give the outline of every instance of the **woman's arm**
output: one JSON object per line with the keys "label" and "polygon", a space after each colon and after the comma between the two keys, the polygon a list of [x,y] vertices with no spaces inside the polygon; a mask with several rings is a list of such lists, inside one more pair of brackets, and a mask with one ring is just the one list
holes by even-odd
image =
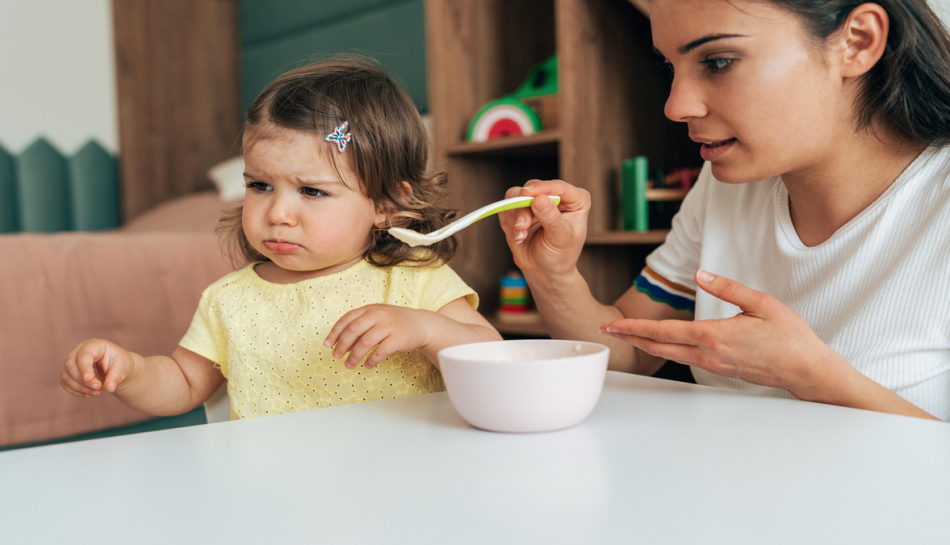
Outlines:
{"label": "woman's arm", "polygon": [[635,350],[630,344],[602,335],[600,325],[622,318],[692,320],[692,313],[675,309],[663,303],[656,302],[632,287],[613,305],[604,305],[595,299],[576,265],[586,237],[590,197],[586,191],[559,180],[547,181],[531,180],[522,188],[515,187],[508,190],[506,198],[521,196],[556,195],[561,197],[559,206],[554,206],[552,200],[542,197],[534,200],[530,209],[519,209],[501,213],[499,218],[515,260],[529,284],[534,301],[554,338],[590,341],[608,345],[611,351],[609,369],[653,375],[665,360]]}
{"label": "woman's arm", "polygon": [[69,355],[64,363],[61,375],[61,384],[67,392],[82,397],[97,397],[104,391],[112,393],[129,407],[154,416],[170,416],[188,412],[204,402],[212,395],[224,380],[220,371],[213,366],[213,362],[189,350],[179,347],[169,356],[144,357],[103,339],[92,339],[79,344]]}
{"label": "woman's arm", "polygon": [[639,349],[660,358],[698,367],[708,372],[761,385],[785,389],[800,399],[836,405],[925,418],[937,419],[859,372],[839,354],[817,337],[803,318],[769,295],[753,290],[729,279],[698,270],[695,278],[699,287],[714,296],[740,307],[741,313],[731,318],[690,322],[635,319],[626,319],[604,324],[605,333],[630,343]]}

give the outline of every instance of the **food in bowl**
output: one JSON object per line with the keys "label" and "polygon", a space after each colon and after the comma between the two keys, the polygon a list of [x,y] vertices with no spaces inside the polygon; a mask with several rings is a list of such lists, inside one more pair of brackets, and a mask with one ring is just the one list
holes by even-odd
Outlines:
{"label": "food in bowl", "polygon": [[602,344],[563,340],[531,340],[501,341],[459,345],[440,350],[438,357],[449,398],[461,417],[474,427],[498,432],[532,432],[551,431],[570,427],[583,421],[594,408],[602,391],[609,357],[609,349]]}

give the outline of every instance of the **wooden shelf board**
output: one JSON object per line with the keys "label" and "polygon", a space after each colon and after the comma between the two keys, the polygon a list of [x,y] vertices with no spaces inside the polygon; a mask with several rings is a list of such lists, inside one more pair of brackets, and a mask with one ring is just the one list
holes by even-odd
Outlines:
{"label": "wooden shelf board", "polygon": [[684,199],[689,190],[685,189],[667,188],[648,188],[646,191],[646,201],[680,201]]}
{"label": "wooden shelf board", "polygon": [[466,156],[473,156],[482,155],[489,156],[512,155],[556,155],[561,137],[559,132],[555,130],[543,131],[533,135],[525,136],[500,138],[478,143],[465,142],[450,146],[445,150],[449,155]]}
{"label": "wooden shelf board", "polygon": [[613,245],[636,244],[660,244],[664,242],[670,230],[651,230],[646,232],[626,231],[611,231],[595,233],[588,233],[586,241],[586,245]]}
{"label": "wooden shelf board", "polygon": [[486,317],[489,322],[493,326],[502,334],[508,334],[529,336],[548,337],[550,336],[546,326],[540,316],[532,312],[531,320],[525,320],[520,319],[514,320],[500,318],[496,315]]}

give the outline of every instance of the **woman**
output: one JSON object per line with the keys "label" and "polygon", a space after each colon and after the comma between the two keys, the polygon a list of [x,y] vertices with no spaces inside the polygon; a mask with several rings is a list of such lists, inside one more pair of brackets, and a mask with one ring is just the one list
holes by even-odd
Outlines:
{"label": "woman", "polygon": [[654,44],[675,74],[665,112],[670,119],[686,123],[706,162],[697,184],[685,200],[665,244],[650,255],[642,275],[613,306],[596,302],[575,266],[585,238],[590,199],[587,192],[561,181],[531,181],[506,196],[560,195],[558,208],[545,198],[535,199],[532,208],[504,213],[500,219],[517,264],[524,273],[553,337],[603,341],[611,347],[611,368],[652,375],[666,359],[690,365],[698,383],[918,417],[950,420],[950,146],[950,37],[923,0],[888,0],[864,4],[839,0],[655,0],[650,4]]}

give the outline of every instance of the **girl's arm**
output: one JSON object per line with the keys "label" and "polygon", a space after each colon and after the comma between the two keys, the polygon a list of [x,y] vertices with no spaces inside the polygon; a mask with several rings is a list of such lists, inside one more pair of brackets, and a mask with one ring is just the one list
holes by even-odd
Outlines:
{"label": "girl's arm", "polygon": [[502,340],[500,334],[462,297],[448,303],[435,312],[383,304],[368,305],[346,313],[332,328],[325,341],[325,346],[334,348],[333,357],[340,358],[349,353],[344,365],[350,369],[355,368],[363,358],[369,355],[364,363],[366,368],[373,368],[386,357],[396,352],[408,352],[418,349],[438,368],[437,354],[442,348],[467,343]]}
{"label": "girl's arm", "polygon": [[80,397],[97,397],[104,391],[112,393],[129,407],[154,416],[170,416],[188,412],[204,402],[212,395],[224,380],[220,371],[213,366],[213,362],[187,349],[179,347],[169,356],[144,357],[103,339],[93,339],[81,343],[71,351],[63,366],[61,374],[61,385],[67,392]]}

